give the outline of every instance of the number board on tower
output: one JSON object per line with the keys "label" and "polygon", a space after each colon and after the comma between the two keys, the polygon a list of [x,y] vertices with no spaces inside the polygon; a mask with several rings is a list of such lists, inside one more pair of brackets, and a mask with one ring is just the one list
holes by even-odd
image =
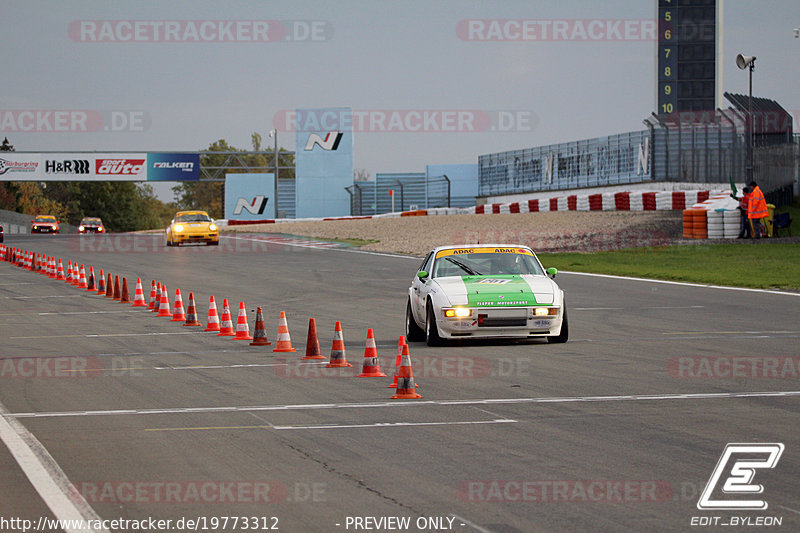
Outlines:
{"label": "number board on tower", "polygon": [[716,46],[718,34],[717,21],[718,0],[657,0],[658,33],[657,54],[657,114],[668,114],[676,112],[710,110],[715,109],[716,84]]}

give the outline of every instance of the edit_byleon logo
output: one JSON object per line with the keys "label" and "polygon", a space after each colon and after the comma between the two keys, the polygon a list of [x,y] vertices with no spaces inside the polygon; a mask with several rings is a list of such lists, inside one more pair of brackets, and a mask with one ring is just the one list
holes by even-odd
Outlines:
{"label": "edit_byleon logo", "polygon": [[764,485],[753,483],[757,470],[775,468],[784,450],[783,443],[728,443],[725,448],[709,480],[701,494],[696,507],[701,510],[767,510],[768,504],[764,499],[747,498],[746,497],[764,493]]}

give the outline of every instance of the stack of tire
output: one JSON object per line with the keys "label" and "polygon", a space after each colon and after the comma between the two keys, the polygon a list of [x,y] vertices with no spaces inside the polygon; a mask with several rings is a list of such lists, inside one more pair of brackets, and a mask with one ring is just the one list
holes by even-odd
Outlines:
{"label": "stack of tire", "polygon": [[709,239],[720,239],[724,238],[724,225],[723,210],[721,209],[707,210],[707,235]]}
{"label": "stack of tire", "polygon": [[724,239],[734,239],[738,237],[740,231],[741,221],[740,212],[736,209],[723,209],[724,233]]}
{"label": "stack of tire", "polygon": [[683,211],[683,237],[685,238],[704,239],[709,237],[708,230],[707,210],[705,209],[692,208]]}

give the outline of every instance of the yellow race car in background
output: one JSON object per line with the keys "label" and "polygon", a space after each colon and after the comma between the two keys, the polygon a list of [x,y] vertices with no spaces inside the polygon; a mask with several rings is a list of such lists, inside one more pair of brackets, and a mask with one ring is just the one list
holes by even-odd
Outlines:
{"label": "yellow race car in background", "polygon": [[187,243],[198,243],[203,242],[209,245],[219,245],[219,233],[218,228],[209,215],[203,211],[182,211],[177,213],[166,230],[166,246],[177,246]]}

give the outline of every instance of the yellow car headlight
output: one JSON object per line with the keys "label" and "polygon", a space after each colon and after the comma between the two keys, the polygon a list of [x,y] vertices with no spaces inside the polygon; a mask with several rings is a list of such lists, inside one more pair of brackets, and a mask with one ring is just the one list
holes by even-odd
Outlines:
{"label": "yellow car headlight", "polygon": [[173,231],[178,232],[182,232],[184,228],[183,227],[182,225],[178,224],[173,227]]}
{"label": "yellow car headlight", "polygon": [[217,231],[217,229],[218,229],[216,225],[212,223],[212,224],[209,225],[209,231]]}
{"label": "yellow car headlight", "polygon": [[451,309],[446,309],[444,312],[446,317],[450,318],[457,317],[461,318],[470,317],[472,314],[472,310],[468,308],[453,308]]}

